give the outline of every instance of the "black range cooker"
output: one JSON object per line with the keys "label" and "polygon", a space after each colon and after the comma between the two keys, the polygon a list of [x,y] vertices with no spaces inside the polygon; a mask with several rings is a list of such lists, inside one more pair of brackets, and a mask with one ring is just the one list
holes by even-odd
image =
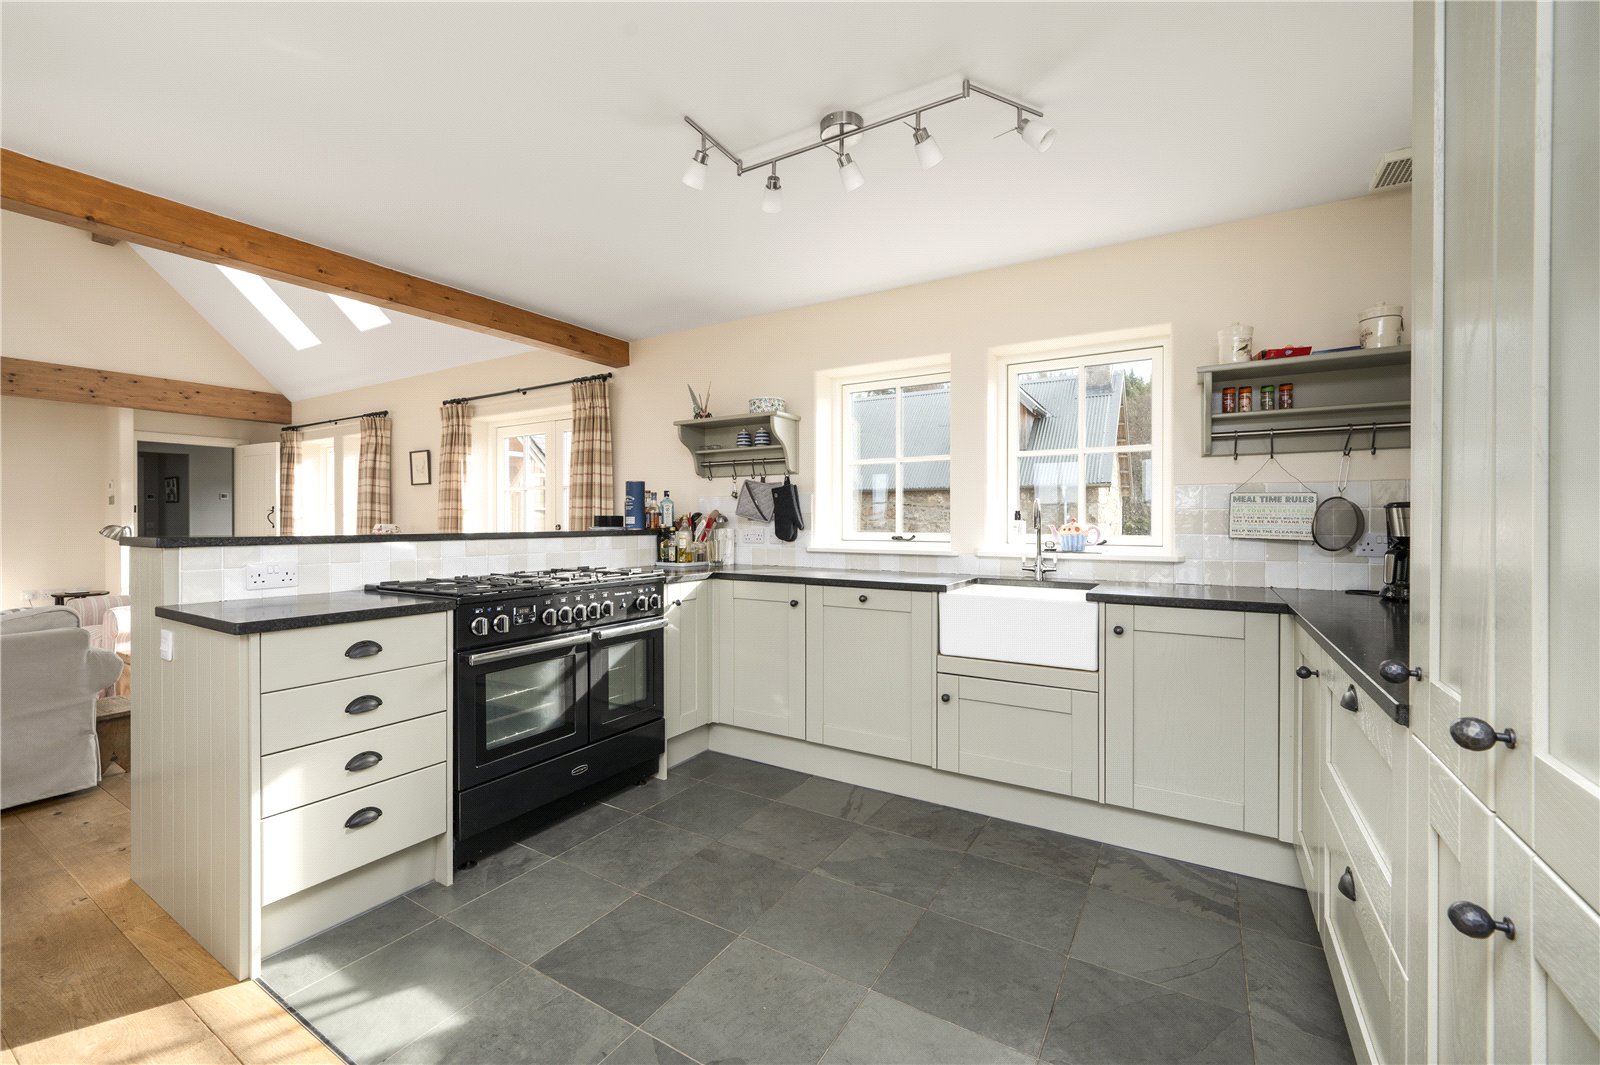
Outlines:
{"label": "black range cooker", "polygon": [[663,682],[664,578],[658,571],[579,568],[381,583],[368,588],[376,592],[443,597],[454,602],[455,844],[457,861],[472,859],[499,841],[491,832],[597,781],[629,772],[652,773],[665,749]]}

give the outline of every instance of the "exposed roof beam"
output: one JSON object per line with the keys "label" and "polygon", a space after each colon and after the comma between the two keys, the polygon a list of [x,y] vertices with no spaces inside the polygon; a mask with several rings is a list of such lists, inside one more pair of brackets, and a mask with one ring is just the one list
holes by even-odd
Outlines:
{"label": "exposed roof beam", "polygon": [[196,208],[0,148],[0,208],[81,228],[108,240],[122,240],[252,272],[273,279],[358,299],[390,309],[526,343],[544,345],[611,368],[629,365],[629,346],[627,341],[382,266]]}
{"label": "exposed roof beam", "polygon": [[0,357],[0,394],[47,400],[285,424],[291,421],[291,402],[281,394],[20,359]]}

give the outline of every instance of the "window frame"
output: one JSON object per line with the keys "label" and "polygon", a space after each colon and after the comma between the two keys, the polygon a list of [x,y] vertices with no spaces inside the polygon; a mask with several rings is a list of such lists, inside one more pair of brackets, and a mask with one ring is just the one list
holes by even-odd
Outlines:
{"label": "window frame", "polygon": [[[570,524],[570,444],[573,431],[573,419],[570,413],[538,412],[530,416],[499,420],[489,428],[487,435],[490,443],[489,465],[490,469],[488,510],[491,517],[493,531],[516,532],[541,531],[565,531]],[[544,486],[544,510],[548,528],[540,530],[513,528],[507,505],[507,472],[502,461],[505,441],[512,437],[536,435],[542,433],[552,442],[546,449],[547,474]],[[549,521],[550,515],[559,515],[559,521]]]}
{"label": "window frame", "polygon": [[[1001,551],[1031,550],[1034,540],[1030,517],[1024,514],[1025,535],[1019,537],[1011,527],[1019,496],[1019,460],[1024,457],[1078,456],[1079,462],[1078,504],[1070,508],[1081,524],[1087,524],[1088,486],[1085,479],[1090,455],[1150,454],[1150,498],[1151,534],[1142,536],[1104,536],[1106,543],[1100,554],[1165,556],[1171,553],[1173,537],[1169,419],[1171,356],[1170,330],[1133,330],[1036,344],[994,352],[990,384],[994,400],[990,470],[991,523],[988,541]],[[1094,367],[1146,360],[1151,361],[1151,438],[1149,443],[1090,447],[1085,436],[1089,374]],[[1077,447],[1025,452],[1019,445],[1020,423],[1017,398],[1018,379],[1025,374],[1070,369],[1079,371]]]}
{"label": "window frame", "polygon": [[[939,533],[911,533],[908,540],[904,525],[904,467],[907,463],[944,461],[949,467],[951,454],[906,457],[904,450],[903,389],[919,385],[944,384],[950,396],[951,374],[947,370],[838,382],[837,407],[840,413],[834,451],[836,456],[835,479],[839,515],[838,534],[839,542],[846,545],[924,542],[948,545],[951,541],[951,529]],[[849,446],[850,398],[853,394],[893,388],[895,392],[895,449],[893,457],[851,459]],[[895,530],[889,531],[851,530],[849,516],[857,505],[852,498],[850,471],[855,466],[894,465]]]}

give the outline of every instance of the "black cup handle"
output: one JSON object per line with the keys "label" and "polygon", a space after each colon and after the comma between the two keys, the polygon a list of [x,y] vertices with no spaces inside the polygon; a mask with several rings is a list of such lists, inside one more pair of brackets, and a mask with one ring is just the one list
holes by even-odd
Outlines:
{"label": "black cup handle", "polygon": [[1339,705],[1344,709],[1353,713],[1360,711],[1359,699],[1354,685],[1349,685],[1344,693],[1339,700]]}
{"label": "black cup handle", "polygon": [[1337,884],[1338,891],[1352,902],[1356,900],[1356,891],[1351,867],[1346,867]]}
{"label": "black cup handle", "polygon": [[353,772],[361,771],[374,767],[382,761],[382,755],[378,752],[369,750],[353,756],[345,765],[346,771]]}
{"label": "black cup handle", "polygon": [[361,640],[349,646],[344,653],[347,658],[356,659],[371,657],[381,653],[383,649],[382,645],[375,641],[369,640]]}
{"label": "black cup handle", "polygon": [[380,808],[369,806],[357,811],[347,818],[344,824],[347,829],[358,829],[369,825],[375,822],[382,816],[383,812]]}
{"label": "black cup handle", "polygon": [[364,714],[375,710],[382,706],[383,702],[381,698],[375,695],[368,694],[356,698],[350,701],[344,709],[345,713],[353,715]]}

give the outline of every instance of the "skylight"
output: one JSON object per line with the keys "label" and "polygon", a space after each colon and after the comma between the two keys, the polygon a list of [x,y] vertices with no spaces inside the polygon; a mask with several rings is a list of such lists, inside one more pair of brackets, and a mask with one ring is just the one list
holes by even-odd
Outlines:
{"label": "skylight", "polygon": [[389,324],[391,320],[384,311],[374,305],[330,293],[329,297],[359,331],[364,332]]}
{"label": "skylight", "polygon": [[256,275],[217,263],[217,268],[297,352],[319,345],[319,339],[268,284],[266,280]]}

